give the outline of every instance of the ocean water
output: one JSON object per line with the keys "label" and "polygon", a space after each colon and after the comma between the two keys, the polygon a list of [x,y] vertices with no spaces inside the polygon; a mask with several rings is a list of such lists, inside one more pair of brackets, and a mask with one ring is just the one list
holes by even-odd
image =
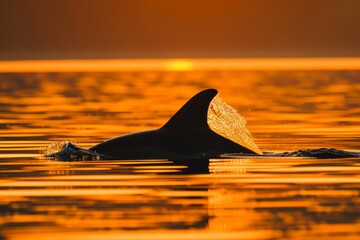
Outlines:
{"label": "ocean water", "polygon": [[222,100],[236,109],[246,120],[254,141],[262,152],[279,152],[323,148],[332,148],[360,152],[360,71],[234,71],[137,71],[87,72],[0,73],[0,239],[232,239],[360,239],[360,158],[318,159],[303,157],[259,157],[231,156],[205,161],[172,161],[165,159],[108,161],[104,160],[65,162],[44,159],[41,154],[49,144],[59,141],[69,140],[84,148],[118,135],[161,127],[189,98],[205,88],[217,88]]}

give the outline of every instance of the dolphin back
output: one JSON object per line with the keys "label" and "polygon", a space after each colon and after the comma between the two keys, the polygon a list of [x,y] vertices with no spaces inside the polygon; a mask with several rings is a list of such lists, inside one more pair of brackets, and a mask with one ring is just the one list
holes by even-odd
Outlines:
{"label": "dolphin back", "polygon": [[114,159],[150,159],[154,158],[177,159],[206,159],[216,157],[223,153],[248,153],[253,154],[253,151],[213,131],[208,124],[208,118],[209,106],[218,93],[216,89],[207,89],[197,94],[193,97],[178,110],[164,126],[158,129],[130,134],[113,138],[105,141],[94,146],[89,149],[98,153],[112,157]]}

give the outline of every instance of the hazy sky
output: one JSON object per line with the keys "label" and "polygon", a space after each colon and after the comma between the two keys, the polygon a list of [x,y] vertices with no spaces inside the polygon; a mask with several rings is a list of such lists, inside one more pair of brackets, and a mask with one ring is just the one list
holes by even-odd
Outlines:
{"label": "hazy sky", "polygon": [[154,58],[161,57],[180,58],[203,57],[313,57],[360,56],[360,0],[215,0],[69,0],[0,0],[0,59],[55,59],[108,58]]}

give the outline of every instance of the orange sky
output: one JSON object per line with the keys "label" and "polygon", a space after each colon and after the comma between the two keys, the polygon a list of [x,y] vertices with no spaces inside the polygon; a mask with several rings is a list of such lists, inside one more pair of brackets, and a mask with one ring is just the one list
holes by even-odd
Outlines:
{"label": "orange sky", "polygon": [[203,57],[207,58],[278,57],[360,57],[360,1],[342,0],[293,1],[277,0],[188,0],[177,1],[157,0],[136,0],[132,1],[120,0],[63,0],[59,1],[37,0],[0,0],[0,60],[30,59],[143,58],[186,58]]}

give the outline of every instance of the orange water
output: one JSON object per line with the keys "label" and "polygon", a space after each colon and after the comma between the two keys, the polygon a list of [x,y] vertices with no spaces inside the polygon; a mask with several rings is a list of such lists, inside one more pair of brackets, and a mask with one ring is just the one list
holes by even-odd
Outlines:
{"label": "orange water", "polygon": [[360,71],[238,71],[234,70],[198,71],[133,71],[117,72],[0,73],[0,239],[242,239],[359,239],[360,232],[360,158],[319,160],[302,158],[246,158],[216,159],[194,164],[164,160],[63,162],[41,160],[39,152],[53,141],[70,140],[85,148],[108,138],[126,133],[160,127],[191,97],[199,91],[209,87],[218,89],[222,99],[237,110],[247,121],[255,142],[262,151],[290,151],[309,148],[330,147],[346,150],[360,151]]}

